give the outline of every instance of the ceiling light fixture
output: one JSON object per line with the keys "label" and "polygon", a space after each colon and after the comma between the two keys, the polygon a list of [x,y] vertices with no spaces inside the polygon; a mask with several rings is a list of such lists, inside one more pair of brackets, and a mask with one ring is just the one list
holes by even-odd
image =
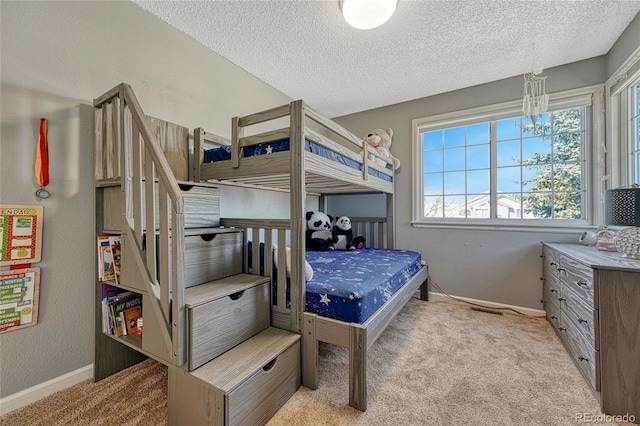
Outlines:
{"label": "ceiling light fixture", "polygon": [[340,3],[343,15],[348,24],[358,29],[370,29],[375,28],[383,24],[391,18],[396,8],[397,0],[341,0]]}

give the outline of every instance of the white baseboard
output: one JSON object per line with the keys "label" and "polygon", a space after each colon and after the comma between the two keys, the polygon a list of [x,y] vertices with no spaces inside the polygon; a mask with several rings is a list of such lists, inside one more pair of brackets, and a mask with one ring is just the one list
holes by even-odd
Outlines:
{"label": "white baseboard", "polygon": [[0,416],[9,412],[39,400],[54,393],[72,386],[88,379],[93,378],[93,363],[77,370],[68,373],[40,384],[0,399]]}
{"label": "white baseboard", "polygon": [[[429,292],[429,301],[439,301],[464,304],[464,302],[469,302],[475,304],[477,304],[491,308],[511,308],[523,314],[531,316],[545,316],[545,311],[543,310],[529,308],[481,300],[457,296],[453,296],[456,300],[452,299],[443,293],[433,292]],[[504,313],[516,313],[507,309]]]}

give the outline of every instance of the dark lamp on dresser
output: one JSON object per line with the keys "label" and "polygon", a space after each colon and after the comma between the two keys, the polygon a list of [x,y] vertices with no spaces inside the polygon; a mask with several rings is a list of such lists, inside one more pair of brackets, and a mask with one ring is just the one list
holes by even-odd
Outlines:
{"label": "dark lamp on dresser", "polygon": [[624,226],[617,234],[615,243],[617,251],[623,253],[623,257],[640,260],[640,187],[634,186],[635,187],[613,189],[605,191],[605,221],[607,225]]}

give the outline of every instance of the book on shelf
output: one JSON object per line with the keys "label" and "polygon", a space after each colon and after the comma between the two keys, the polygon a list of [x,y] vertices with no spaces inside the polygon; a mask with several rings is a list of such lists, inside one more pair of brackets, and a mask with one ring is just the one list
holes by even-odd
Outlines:
{"label": "book on shelf", "polygon": [[121,243],[120,236],[110,236],[109,240],[113,262],[114,279],[118,284],[120,280],[121,255]]}
{"label": "book on shelf", "polygon": [[124,311],[124,317],[128,335],[136,334],[137,326],[137,320],[142,317],[142,305],[136,305]]}
{"label": "book on shelf", "polygon": [[115,280],[114,260],[109,236],[103,235],[97,236],[98,252],[98,263],[99,279],[102,281],[106,281]]}
{"label": "book on shelf", "polygon": [[140,313],[141,315],[142,295],[130,292],[126,297],[124,292],[117,296],[115,300],[109,303],[109,310],[113,327],[114,328],[116,337],[127,335],[128,331],[125,314],[126,311],[138,306],[140,307]]}

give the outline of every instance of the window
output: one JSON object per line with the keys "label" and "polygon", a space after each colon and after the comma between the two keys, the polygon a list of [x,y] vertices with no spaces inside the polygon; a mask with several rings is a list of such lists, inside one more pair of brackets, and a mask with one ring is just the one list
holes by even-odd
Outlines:
{"label": "window", "polygon": [[414,149],[416,164],[414,204],[414,224],[499,225],[535,226],[539,225],[578,226],[588,224],[591,214],[589,191],[591,122],[591,92],[585,94],[566,96],[550,101],[549,111],[533,120],[529,117],[522,117],[520,101],[414,120]]}
{"label": "window", "polygon": [[630,119],[629,134],[629,140],[631,143],[631,149],[633,153],[634,184],[640,184],[640,79],[634,84],[630,85],[629,92],[629,96],[631,103],[629,110]]}
{"label": "window", "polygon": [[635,184],[640,184],[640,48],[637,53],[629,58],[611,77],[607,83],[607,87],[611,100],[610,114],[606,114],[611,131],[607,147],[612,154],[607,163],[610,177],[607,188],[615,188],[629,186]]}

